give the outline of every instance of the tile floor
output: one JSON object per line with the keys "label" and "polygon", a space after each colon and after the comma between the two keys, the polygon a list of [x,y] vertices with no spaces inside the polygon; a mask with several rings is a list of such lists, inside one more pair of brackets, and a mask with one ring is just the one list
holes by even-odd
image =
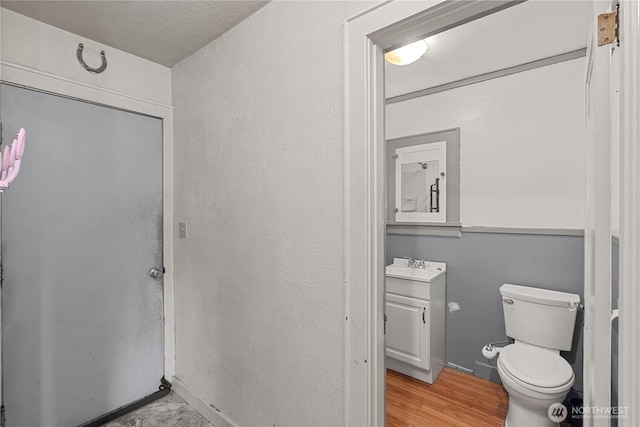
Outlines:
{"label": "tile floor", "polygon": [[106,427],[215,427],[177,395],[173,391],[167,395],[149,404],[119,418],[104,425]]}

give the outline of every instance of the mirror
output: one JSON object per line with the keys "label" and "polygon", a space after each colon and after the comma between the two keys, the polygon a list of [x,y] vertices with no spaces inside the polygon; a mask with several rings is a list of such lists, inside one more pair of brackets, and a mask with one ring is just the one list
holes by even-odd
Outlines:
{"label": "mirror", "polygon": [[395,186],[395,220],[399,222],[446,222],[446,141],[440,141],[431,143],[409,146],[395,149],[395,169],[396,173]]}

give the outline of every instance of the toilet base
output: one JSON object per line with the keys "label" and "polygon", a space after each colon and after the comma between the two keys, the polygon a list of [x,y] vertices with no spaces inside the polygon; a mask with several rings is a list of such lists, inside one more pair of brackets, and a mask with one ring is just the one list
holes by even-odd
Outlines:
{"label": "toilet base", "polygon": [[563,386],[556,387],[552,389],[539,389],[525,387],[520,383],[511,377],[508,371],[505,370],[499,358],[498,361],[498,373],[501,379],[502,384],[509,396],[509,400],[507,416],[505,422],[505,426],[514,427],[557,427],[558,423],[552,420],[549,416],[549,409],[552,405],[562,403],[574,381],[573,378]]}
{"label": "toilet base", "polygon": [[549,417],[546,410],[542,410],[539,408],[533,408],[523,404],[515,399],[510,398],[509,401],[507,417],[504,424],[505,427],[559,427],[558,423],[552,421]]}

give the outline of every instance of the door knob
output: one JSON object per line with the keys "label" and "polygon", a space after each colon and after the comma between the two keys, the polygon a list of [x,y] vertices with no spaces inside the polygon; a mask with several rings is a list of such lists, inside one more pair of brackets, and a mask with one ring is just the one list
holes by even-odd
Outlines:
{"label": "door knob", "polygon": [[162,270],[159,268],[154,267],[149,270],[149,276],[154,279],[157,280],[161,279],[161,278],[163,274]]}

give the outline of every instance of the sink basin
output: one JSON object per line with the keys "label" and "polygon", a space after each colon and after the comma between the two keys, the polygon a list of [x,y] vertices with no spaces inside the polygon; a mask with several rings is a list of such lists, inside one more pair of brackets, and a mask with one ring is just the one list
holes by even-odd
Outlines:
{"label": "sink basin", "polygon": [[424,268],[414,268],[408,266],[408,260],[403,258],[394,258],[394,263],[386,267],[386,276],[391,277],[416,281],[423,282],[430,282],[445,274],[446,268],[446,263],[427,261],[424,262]]}

